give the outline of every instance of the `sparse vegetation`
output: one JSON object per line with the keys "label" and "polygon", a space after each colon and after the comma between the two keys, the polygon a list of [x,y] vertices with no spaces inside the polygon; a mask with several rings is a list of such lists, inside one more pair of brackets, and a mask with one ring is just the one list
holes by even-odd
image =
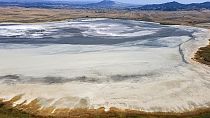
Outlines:
{"label": "sparse vegetation", "polygon": [[68,19],[85,18],[109,18],[126,19],[139,20],[155,22],[168,25],[196,25],[202,23],[208,23],[210,20],[210,11],[207,10],[203,11],[163,11],[140,11],[118,10],[106,10],[100,11],[102,10],[74,9],[49,9],[27,8],[22,8],[0,7],[0,23],[5,22],[26,23],[33,23],[42,22],[59,21]]}
{"label": "sparse vegetation", "polygon": [[208,65],[210,65],[210,43],[208,46],[199,48],[199,49],[196,53],[194,59],[201,63]]}
{"label": "sparse vegetation", "polygon": [[129,118],[209,118],[210,116],[210,109],[201,109],[189,112],[181,113],[176,113],[170,112],[172,113],[158,112],[150,113],[132,110],[122,110],[115,108],[111,108],[110,111],[106,112],[104,108],[94,109],[72,109],[74,110],[66,109],[56,109],[53,114],[52,111],[55,109],[51,108],[44,108],[40,110],[40,107],[37,99],[34,100],[30,103],[26,105],[27,104],[20,104],[15,107],[12,106],[13,103],[21,98],[21,96],[16,96],[9,101],[3,102],[1,99],[0,104],[0,118],[79,118]]}

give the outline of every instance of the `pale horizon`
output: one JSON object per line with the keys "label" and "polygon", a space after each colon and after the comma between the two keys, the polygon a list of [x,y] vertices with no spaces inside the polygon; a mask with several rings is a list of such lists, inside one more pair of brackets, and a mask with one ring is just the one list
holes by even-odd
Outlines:
{"label": "pale horizon", "polygon": [[[141,5],[148,4],[159,4],[163,3],[176,1],[177,2],[185,4],[194,3],[195,3],[209,2],[209,0],[153,0],[147,1],[141,0],[135,1],[137,0],[113,0],[113,1],[125,3],[134,4],[143,4]],[[67,1],[72,2],[98,2],[103,0],[0,0],[1,1],[8,2],[12,1],[10,2],[30,2],[28,1],[32,2],[35,1],[33,2],[40,1],[65,1],[69,2]]]}

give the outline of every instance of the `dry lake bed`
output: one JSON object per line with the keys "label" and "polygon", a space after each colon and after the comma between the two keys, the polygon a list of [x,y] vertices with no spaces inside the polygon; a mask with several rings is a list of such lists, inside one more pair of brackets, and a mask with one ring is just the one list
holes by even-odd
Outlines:
{"label": "dry lake bed", "polygon": [[140,21],[99,18],[91,18],[87,19],[78,19],[53,22],[20,24],[22,23],[0,23],[0,97],[7,101],[17,95],[22,95],[21,99],[15,102],[14,106],[27,100],[26,104],[31,102],[32,100],[37,99],[43,108],[49,107],[58,108],[68,108],[72,109],[81,108],[96,109],[102,107],[107,111],[112,107],[152,112],[183,112],[200,108],[205,108],[210,106],[210,71],[209,67],[198,63],[191,59],[198,48],[207,44],[210,37],[209,30],[187,26],[169,25],[162,25],[155,23]]}

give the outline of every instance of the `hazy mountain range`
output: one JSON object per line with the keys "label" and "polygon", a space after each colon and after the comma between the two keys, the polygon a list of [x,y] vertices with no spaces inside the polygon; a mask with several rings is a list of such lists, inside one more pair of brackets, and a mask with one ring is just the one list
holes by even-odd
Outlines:
{"label": "hazy mountain range", "polygon": [[33,1],[27,0],[19,0],[18,2],[14,0],[0,0],[0,6],[12,6],[27,7],[46,8],[71,8],[90,9],[117,9],[136,10],[153,10],[168,11],[187,10],[193,10],[210,9],[210,2],[199,3],[183,4],[176,2],[170,2],[162,4],[158,4],[142,5],[136,5],[123,3],[110,0],[102,0],[104,1],[93,3],[95,2],[76,2],[58,1],[40,0]]}
{"label": "hazy mountain range", "polygon": [[0,6],[11,6],[28,7],[45,8],[79,8],[96,9],[119,9],[134,8],[138,7],[141,5],[137,5],[122,3],[110,0],[104,0],[99,2],[93,3],[95,2],[75,2],[63,1],[59,1],[41,0],[37,0],[33,2],[32,1],[22,0],[18,1],[18,2],[14,0],[10,0],[8,1],[4,0],[0,0]]}
{"label": "hazy mountain range", "polygon": [[117,2],[109,0],[103,0],[103,1],[96,3],[91,3],[84,6],[84,7],[91,8],[127,8],[136,6],[138,5],[134,5],[118,2]]}
{"label": "hazy mountain range", "polygon": [[210,9],[210,2],[199,3],[183,4],[179,3],[174,1],[175,2],[170,2],[162,4],[159,4],[145,5],[134,9],[141,10],[157,10],[166,11],[170,11],[185,10],[197,10],[206,9]]}

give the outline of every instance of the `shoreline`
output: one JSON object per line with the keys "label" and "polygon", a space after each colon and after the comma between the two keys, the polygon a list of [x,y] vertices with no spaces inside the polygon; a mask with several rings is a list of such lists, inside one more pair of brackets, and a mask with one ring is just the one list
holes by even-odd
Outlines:
{"label": "shoreline", "polygon": [[103,107],[96,109],[79,108],[77,109],[69,109],[65,108],[55,109],[52,107],[46,108],[42,108],[39,103],[40,102],[36,99],[32,100],[29,104],[23,104],[27,101],[22,102],[24,103],[17,104],[14,108],[13,103],[17,101],[21,98],[21,95],[14,97],[8,101],[3,101],[3,99],[0,99],[0,116],[4,118],[12,118],[16,117],[27,118],[49,118],[47,117],[54,118],[65,118],[67,117],[76,118],[80,117],[85,118],[93,118],[97,117],[101,118],[101,117],[105,118],[109,117],[120,118],[128,118],[126,117],[136,118],[143,117],[166,118],[170,117],[171,118],[186,118],[193,117],[198,118],[209,117],[210,115],[210,108],[203,108],[195,109],[191,111],[182,112],[178,113],[174,112],[147,112],[143,111],[126,109],[124,110],[112,107],[109,111],[106,111],[104,107]]}

